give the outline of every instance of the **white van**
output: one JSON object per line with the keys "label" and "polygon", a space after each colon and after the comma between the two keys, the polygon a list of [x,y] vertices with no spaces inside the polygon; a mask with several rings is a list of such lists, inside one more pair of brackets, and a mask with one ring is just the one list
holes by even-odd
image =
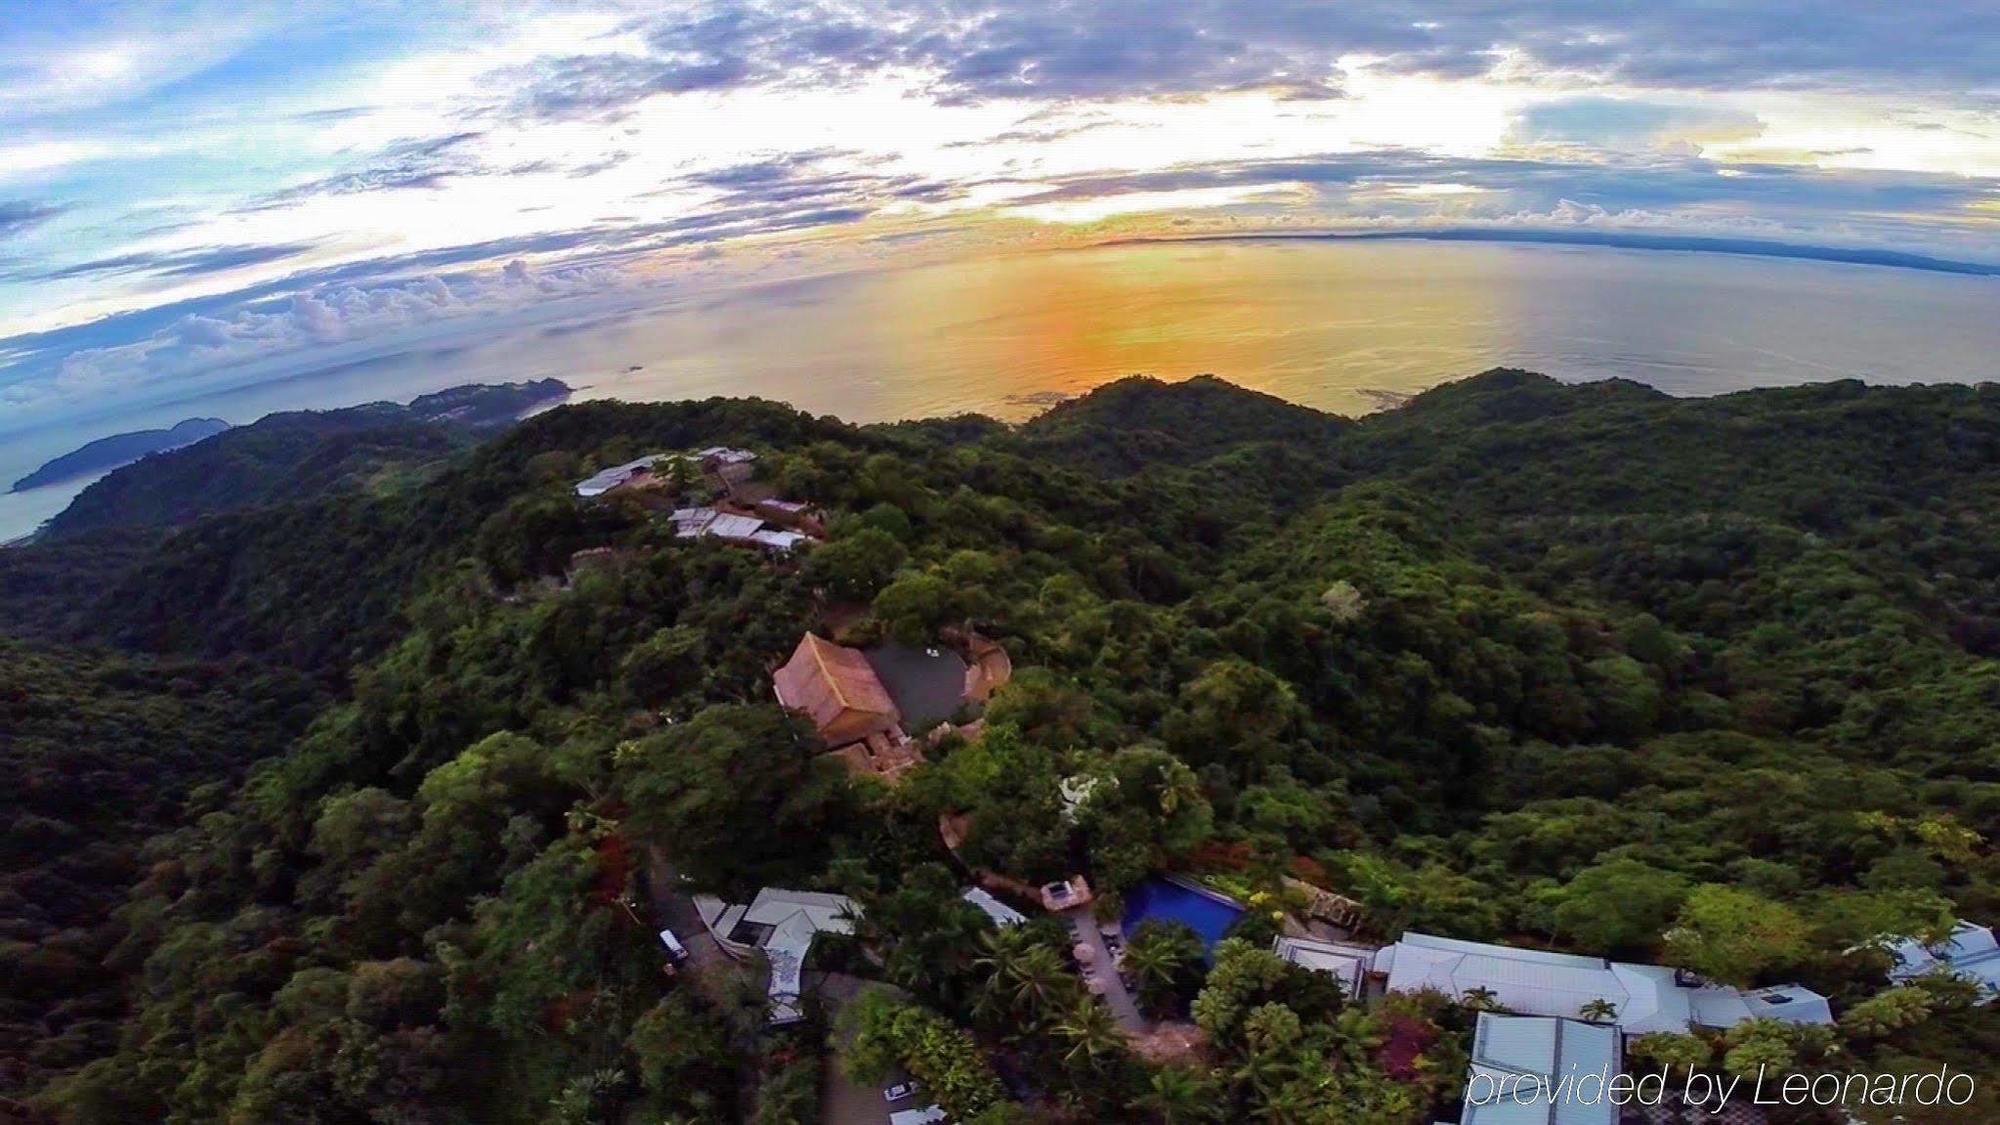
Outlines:
{"label": "white van", "polygon": [[661,929],[658,935],[661,942],[665,948],[669,959],[672,963],[678,964],[687,959],[688,951],[673,932],[669,929]]}

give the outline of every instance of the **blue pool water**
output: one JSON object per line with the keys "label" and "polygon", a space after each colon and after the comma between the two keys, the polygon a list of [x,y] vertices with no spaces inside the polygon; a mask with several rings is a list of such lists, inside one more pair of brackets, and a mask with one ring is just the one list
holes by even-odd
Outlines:
{"label": "blue pool water", "polygon": [[1150,918],[1184,923],[1198,933],[1209,950],[1223,938],[1229,928],[1244,912],[1243,908],[1192,890],[1162,878],[1152,878],[1127,891],[1121,928],[1128,937],[1140,923]]}

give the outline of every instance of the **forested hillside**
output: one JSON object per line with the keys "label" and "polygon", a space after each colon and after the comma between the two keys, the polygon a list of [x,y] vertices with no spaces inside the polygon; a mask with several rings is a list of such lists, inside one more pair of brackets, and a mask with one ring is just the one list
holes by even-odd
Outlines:
{"label": "forested hillside", "polygon": [[531,383],[460,387],[417,398],[409,404],[377,403],[335,410],[278,413],[120,469],[87,487],[66,510],[50,521],[41,536],[52,540],[113,528],[169,528],[209,514],[313,499],[354,488],[383,491],[452,452],[468,447],[482,432],[510,423],[529,408],[567,395],[568,387],[555,379]]}
{"label": "forested hillside", "polygon": [[[48,915],[76,843],[110,841],[92,892],[133,884],[117,915],[8,925],[4,969],[37,987],[9,1011],[7,1085],[23,1116],[83,1123],[814,1121],[820,1053],[862,1071],[919,1073],[962,1121],[1432,1122],[1457,1111],[1469,1014],[1431,998],[1368,1006],[1266,953],[1271,923],[1253,910],[1209,965],[1171,929],[1134,941],[1148,1014],[1192,1023],[1207,1046],[1178,1059],[1134,1051],[1062,967],[1070,935],[1044,922],[996,934],[955,896],[971,865],[1037,883],[1081,871],[1109,902],[1163,869],[1220,875],[1252,902],[1278,901],[1292,872],[1360,902],[1373,939],[1410,929],[1681,965],[1723,982],[1803,981],[1855,1016],[1830,1035],[1773,1029],[1648,1045],[1679,1065],[1904,1072],[1946,1063],[1982,1074],[1977,1120],[2000,1119],[2000,1015],[1945,985],[1885,990],[1881,934],[1936,933],[1957,916],[2000,922],[2000,594],[2000,389],[1833,384],[1678,401],[1626,382],[1574,386],[1497,370],[1353,423],[1208,380],[1125,380],[1014,429],[976,419],[856,428],[759,401],[562,406],[394,488],[256,495],[237,510],[98,556],[93,583],[65,579],[62,541],[0,556],[0,603],[37,641],[0,647],[0,725],[36,796],[10,814],[8,848],[49,881],[9,887],[7,917]],[[1003,645],[1014,666],[976,741],[949,738],[897,787],[847,775],[772,698],[770,673],[808,628],[924,641],[968,626]],[[825,943],[824,965],[898,985],[781,1034],[763,1030],[762,995],[663,975],[647,880],[665,857],[698,888],[736,897],[768,884],[849,893],[868,908],[859,943]],[[645,453],[723,444],[756,450],[761,481],[829,513],[828,540],[788,562],[675,531],[644,503],[577,501],[577,478]],[[126,782],[157,758],[178,781],[140,796]],[[1099,778],[1082,810],[1066,815],[1060,784]],[[617,547],[603,564],[571,571],[575,551]],[[965,827],[956,856],[937,831],[947,813]],[[96,810],[131,805],[131,825],[109,829]]]}

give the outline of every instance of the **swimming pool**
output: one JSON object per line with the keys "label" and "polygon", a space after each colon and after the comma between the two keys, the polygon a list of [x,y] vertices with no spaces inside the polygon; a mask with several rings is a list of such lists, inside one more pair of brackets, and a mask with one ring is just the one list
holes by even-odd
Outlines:
{"label": "swimming pool", "polygon": [[1121,928],[1128,937],[1140,923],[1150,918],[1184,923],[1200,935],[1206,947],[1210,949],[1223,938],[1230,926],[1245,912],[1243,908],[1220,897],[1194,890],[1163,878],[1150,878],[1126,892]]}

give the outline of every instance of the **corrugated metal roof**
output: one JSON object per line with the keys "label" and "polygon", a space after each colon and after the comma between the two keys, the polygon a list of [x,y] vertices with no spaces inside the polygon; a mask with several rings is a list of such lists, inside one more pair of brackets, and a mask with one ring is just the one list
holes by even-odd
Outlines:
{"label": "corrugated metal roof", "polygon": [[976,887],[965,890],[961,897],[967,902],[980,909],[999,927],[1003,928],[1024,924],[1027,920],[1025,915],[1002,902],[985,889]]}
{"label": "corrugated metal roof", "polygon": [[1472,1059],[1461,1123],[1469,1125],[1615,1125],[1619,1113],[1602,1084],[1621,1071],[1618,1033],[1611,1027],[1567,1019],[1516,1016],[1482,1012],[1475,1030]]}
{"label": "corrugated metal roof", "polygon": [[719,513],[707,526],[705,533],[724,539],[748,541],[763,526],[763,522],[755,517]]}

